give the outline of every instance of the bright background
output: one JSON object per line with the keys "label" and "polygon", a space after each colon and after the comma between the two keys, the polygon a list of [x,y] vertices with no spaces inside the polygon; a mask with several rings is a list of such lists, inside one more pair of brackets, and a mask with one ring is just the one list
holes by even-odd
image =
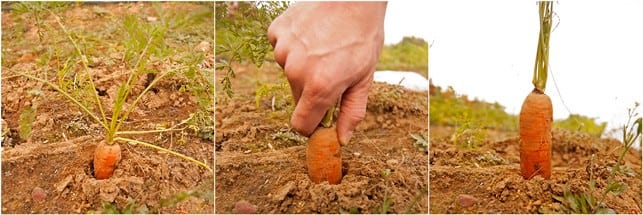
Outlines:
{"label": "bright background", "polygon": [[[431,44],[429,70],[433,83],[441,87],[452,86],[457,92],[490,102],[496,101],[503,105],[509,113],[518,114],[523,100],[533,88],[531,83],[539,30],[538,7],[535,1],[442,1],[415,2],[389,1],[385,26],[387,44],[397,42],[405,35],[415,35],[423,38]],[[636,102],[643,102],[643,14],[643,1],[564,1],[555,3],[554,10],[559,17],[554,19],[554,24],[559,23],[551,35],[550,72],[546,92],[552,99],[555,119],[566,119],[570,112],[596,118],[600,121],[609,123],[606,131],[621,126],[626,120],[626,110]],[[562,101],[570,108],[568,112]]]}

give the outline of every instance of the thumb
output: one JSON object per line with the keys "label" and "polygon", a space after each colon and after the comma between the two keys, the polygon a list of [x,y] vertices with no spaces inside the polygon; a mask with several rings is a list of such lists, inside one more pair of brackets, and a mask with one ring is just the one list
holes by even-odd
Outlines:
{"label": "thumb", "polygon": [[360,122],[364,119],[366,111],[369,90],[371,83],[372,75],[371,78],[365,78],[356,85],[348,89],[342,96],[340,111],[337,122],[337,133],[341,145],[347,145],[351,138],[354,130]]}

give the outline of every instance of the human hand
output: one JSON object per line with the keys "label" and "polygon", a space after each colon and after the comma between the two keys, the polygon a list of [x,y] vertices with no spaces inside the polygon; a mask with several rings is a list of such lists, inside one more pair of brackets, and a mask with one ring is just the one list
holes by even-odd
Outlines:
{"label": "human hand", "polygon": [[273,21],[268,30],[268,37],[274,48],[274,55],[277,62],[284,70],[292,91],[296,104],[291,120],[294,129],[305,136],[310,136],[318,125],[327,110],[335,104],[341,96],[341,104],[336,126],[340,144],[347,144],[352,136],[353,131],[361,120],[365,117],[368,92],[373,79],[373,73],[383,45],[384,35],[384,19],[387,2],[302,2],[293,4],[281,15]]}

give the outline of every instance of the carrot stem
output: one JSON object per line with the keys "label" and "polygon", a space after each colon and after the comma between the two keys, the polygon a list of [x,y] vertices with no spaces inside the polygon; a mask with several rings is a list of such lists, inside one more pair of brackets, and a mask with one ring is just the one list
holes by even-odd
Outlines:
{"label": "carrot stem", "polygon": [[117,137],[113,139],[115,140],[113,141],[121,141],[130,142],[136,144],[140,144],[147,147],[155,149],[161,151],[169,153],[184,159],[194,163],[208,170],[209,171],[213,171],[208,165],[195,159],[185,155],[158,146],[148,143],[132,139],[119,137]]}
{"label": "carrot stem", "polygon": [[[94,83],[91,73],[89,72],[89,68],[87,62],[87,58],[82,52],[79,46],[73,38],[71,34],[65,26],[61,21],[61,18],[52,11],[48,9],[47,10],[55,19],[60,28],[61,28],[73,45],[75,49],[81,60],[83,67],[85,71],[88,76],[90,85],[92,89],[96,89]],[[104,111],[98,94],[96,90],[94,90],[93,95],[103,120],[102,123],[107,130],[107,118]]]}
{"label": "carrot stem", "polygon": [[60,88],[47,80],[42,79],[25,73],[21,73],[20,75],[25,77],[39,81],[49,86],[60,93],[87,113],[91,117],[104,128],[107,129],[107,125],[101,120],[96,116],[84,105]]}
{"label": "carrot stem", "polygon": [[116,131],[118,131],[123,122],[127,119],[129,115],[142,97],[161,79],[169,74],[173,72],[174,71],[168,71],[157,77],[139,94],[135,99],[127,110],[126,110],[121,118],[121,122],[120,120],[116,125],[114,129]]}
{"label": "carrot stem", "polygon": [[329,128],[332,126],[334,113],[336,107],[338,106],[339,102],[338,102],[334,104],[329,108],[321,122],[322,127]]}
{"label": "carrot stem", "polygon": [[549,61],[549,46],[551,27],[552,23],[553,3],[548,1],[540,1],[539,4],[540,29],[537,52],[534,69],[534,74],[532,82],[535,88],[540,92],[544,92],[546,86],[547,76]]}
{"label": "carrot stem", "polygon": [[134,131],[118,131],[114,134],[117,135],[128,135],[143,134],[156,133],[172,131],[180,131],[184,129],[161,129],[159,130],[152,130]]}

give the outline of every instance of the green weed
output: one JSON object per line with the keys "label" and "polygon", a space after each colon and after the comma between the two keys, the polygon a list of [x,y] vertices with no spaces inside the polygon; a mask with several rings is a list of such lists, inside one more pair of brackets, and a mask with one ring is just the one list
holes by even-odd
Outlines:
{"label": "green weed", "polygon": [[482,145],[486,137],[486,130],[469,118],[467,114],[463,114],[458,127],[451,137],[451,141],[459,148],[468,150],[475,149]]}
{"label": "green weed", "polygon": [[229,98],[233,95],[231,79],[235,77],[235,72],[232,66],[233,62],[241,63],[248,61],[259,67],[264,63],[266,57],[272,49],[266,34],[268,28],[271,22],[289,6],[289,3],[284,1],[276,2],[269,1],[267,2],[235,2],[236,8],[231,7],[231,3],[227,2],[216,2],[215,6],[216,14],[216,54],[218,62],[215,70],[220,70],[225,72],[221,79],[222,89]]}
{"label": "green weed", "polygon": [[428,148],[429,144],[428,139],[428,134],[426,133],[422,134],[410,134],[410,135],[415,141],[413,145],[420,151],[423,152],[428,153]]}
{"label": "green weed", "polygon": [[418,213],[412,209],[415,204],[424,196],[428,197],[428,187],[423,187],[413,199],[409,204],[406,211],[404,212],[405,214]]}
{"label": "green weed", "polygon": [[105,214],[143,214],[158,213],[162,208],[169,207],[175,207],[177,204],[186,200],[190,197],[195,197],[207,200],[213,203],[214,199],[214,192],[212,188],[213,182],[206,182],[191,190],[174,194],[161,200],[157,206],[149,208],[144,204],[140,204],[138,203],[130,197],[128,197],[128,204],[120,210],[114,203],[103,202],[102,207],[97,210]]}
{"label": "green weed", "polygon": [[643,120],[636,111],[640,103],[635,103],[634,108],[628,108],[628,119],[626,123],[622,128],[622,141],[624,145],[623,150],[615,165],[607,168],[610,172],[610,176],[607,180],[607,186],[598,199],[592,194],[596,188],[596,181],[593,177],[593,171],[592,166],[594,155],[590,158],[590,177],[589,188],[587,192],[580,193],[573,193],[566,187],[562,197],[554,195],[553,198],[563,204],[563,211],[567,213],[616,213],[613,209],[607,207],[604,202],[607,194],[618,195],[626,191],[628,187],[622,182],[615,180],[615,176],[619,174],[625,174],[628,176],[633,177],[635,174],[631,168],[622,163],[625,156],[632,146],[637,140],[642,141],[641,136],[643,132]]}
{"label": "green weed", "polygon": [[[386,214],[389,212],[390,208],[393,204],[393,199],[389,197],[388,191],[385,187],[384,196],[382,200],[382,204],[373,210],[378,212],[376,213],[382,214]],[[391,169],[385,169],[381,171],[381,175],[384,179],[386,185],[388,188],[388,179],[391,174]]]}
{"label": "green weed", "polygon": [[280,129],[279,131],[271,135],[272,140],[278,140],[284,142],[291,142],[295,144],[296,145],[304,145],[306,142],[304,138],[291,130],[292,129]]}
{"label": "green weed", "polygon": [[116,205],[107,202],[103,202],[102,207],[100,210],[103,214],[148,214],[149,210],[145,204],[138,204],[130,197],[127,198],[128,203],[123,209],[119,209]]}

